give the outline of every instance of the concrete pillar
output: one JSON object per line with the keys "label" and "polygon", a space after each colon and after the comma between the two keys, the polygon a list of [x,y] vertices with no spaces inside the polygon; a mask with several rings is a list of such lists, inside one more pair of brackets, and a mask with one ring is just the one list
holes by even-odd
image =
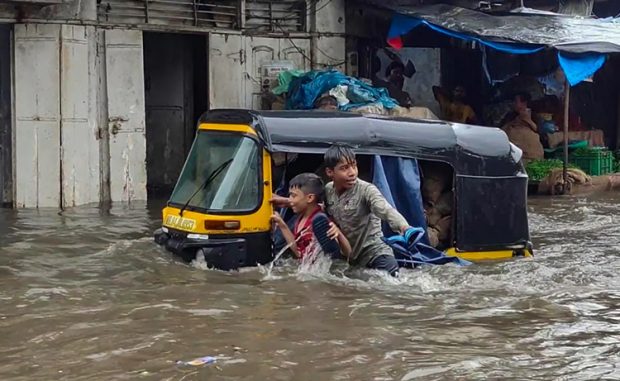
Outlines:
{"label": "concrete pillar", "polygon": [[313,37],[312,42],[312,55],[314,63],[314,68],[319,69],[330,67],[343,71],[345,67],[345,0],[320,0],[316,2],[312,8],[310,18],[311,32]]}
{"label": "concrete pillar", "polygon": [[13,178],[12,173],[13,169],[12,148],[13,144],[12,133],[12,97],[11,64],[12,58],[10,38],[11,39],[11,25],[0,25],[0,207],[7,206],[12,206],[13,200]]}

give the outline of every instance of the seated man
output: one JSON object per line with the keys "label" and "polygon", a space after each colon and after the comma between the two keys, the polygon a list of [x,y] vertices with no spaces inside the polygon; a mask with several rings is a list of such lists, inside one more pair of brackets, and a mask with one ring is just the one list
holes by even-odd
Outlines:
{"label": "seated man", "polygon": [[[323,190],[323,182],[318,176],[312,173],[302,173],[291,180],[289,190],[289,204],[295,214],[292,230],[285,221],[277,212],[272,216],[273,220],[295,256],[301,259],[314,251],[314,242],[319,244],[324,253],[332,256],[341,253],[346,256],[350,254],[351,248],[345,236],[330,222],[319,204],[322,200]],[[334,242],[329,238],[327,233],[330,228],[333,233]]]}
{"label": "seated man", "polygon": [[441,117],[444,120],[456,123],[471,124],[477,124],[478,122],[476,115],[472,107],[466,103],[466,89],[462,86],[456,86],[453,90],[451,96],[441,87],[433,86],[433,91],[435,98],[440,105]]}
{"label": "seated man", "polygon": [[544,150],[540,138],[537,125],[532,120],[528,106],[530,99],[529,93],[519,93],[514,96],[513,112],[509,117],[507,121],[503,124],[502,128],[506,133],[510,141],[517,146],[523,151],[523,161],[526,162],[533,160],[544,159]]}
{"label": "seated man", "polygon": [[387,66],[385,74],[386,80],[375,79],[374,86],[384,88],[387,90],[390,97],[396,100],[400,106],[408,108],[412,107],[413,103],[409,94],[403,89],[404,85],[404,77],[405,67],[401,62],[393,61]]}

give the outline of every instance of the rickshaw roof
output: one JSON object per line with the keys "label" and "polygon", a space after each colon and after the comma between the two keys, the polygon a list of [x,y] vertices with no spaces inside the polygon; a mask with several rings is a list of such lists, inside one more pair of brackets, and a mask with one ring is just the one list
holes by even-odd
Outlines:
{"label": "rickshaw roof", "polygon": [[520,153],[509,141],[505,133],[497,128],[476,126],[432,120],[420,120],[398,117],[389,117],[341,112],[317,111],[259,111],[235,109],[220,109],[207,112],[200,118],[200,123],[245,124],[252,126],[270,152],[311,153],[323,154],[333,143],[345,144],[353,147],[358,154],[371,154],[414,158],[447,162],[452,165],[458,174],[485,176],[510,176],[518,174],[521,170],[519,165]]}

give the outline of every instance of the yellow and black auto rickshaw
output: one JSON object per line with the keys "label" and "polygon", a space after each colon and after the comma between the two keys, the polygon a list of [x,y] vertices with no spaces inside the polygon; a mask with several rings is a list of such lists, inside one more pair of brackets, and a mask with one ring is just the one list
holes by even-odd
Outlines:
{"label": "yellow and black auto rickshaw", "polygon": [[210,267],[227,270],[267,263],[273,259],[272,226],[270,220],[273,210],[270,199],[276,188],[296,173],[311,171],[322,172],[322,155],[329,146],[335,143],[348,144],[356,150],[361,178],[372,179],[372,158],[383,157],[414,159],[422,168],[440,164],[450,169],[450,196],[452,205],[449,230],[443,249],[449,255],[472,261],[501,260],[532,254],[527,217],[527,176],[521,163],[521,151],[511,143],[500,129],[447,123],[334,112],[310,111],[254,111],[229,109],[209,111],[201,117],[194,143],[172,194],[163,212],[163,226],[155,234],[155,241],[186,260],[192,260],[200,251]]}

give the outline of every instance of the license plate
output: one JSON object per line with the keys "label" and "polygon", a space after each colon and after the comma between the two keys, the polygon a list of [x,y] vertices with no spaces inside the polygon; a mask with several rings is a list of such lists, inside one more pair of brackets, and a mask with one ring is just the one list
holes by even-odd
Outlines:
{"label": "license plate", "polygon": [[196,225],[196,221],[191,219],[184,218],[179,216],[169,215],[165,221],[165,225],[169,227],[177,228],[183,230],[190,231],[194,230]]}

